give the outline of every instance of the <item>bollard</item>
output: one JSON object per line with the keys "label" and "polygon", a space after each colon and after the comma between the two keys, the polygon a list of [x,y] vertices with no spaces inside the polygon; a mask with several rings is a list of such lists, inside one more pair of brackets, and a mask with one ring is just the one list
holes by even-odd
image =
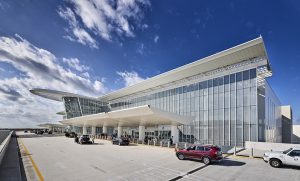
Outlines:
{"label": "bollard", "polygon": [[162,141],[160,141],[160,147],[162,147]]}
{"label": "bollard", "polygon": [[168,141],[168,148],[170,148],[170,141]]}
{"label": "bollard", "polygon": [[153,141],[154,144],[152,145],[156,146],[156,141]]}
{"label": "bollard", "polygon": [[179,149],[178,148],[178,143],[176,143],[175,146],[175,150]]}
{"label": "bollard", "polygon": [[251,148],[250,151],[250,157],[253,158],[254,157],[253,154],[253,148]]}
{"label": "bollard", "polygon": [[150,140],[148,140],[148,145],[150,145]]}
{"label": "bollard", "polygon": [[184,146],[185,148],[186,150],[187,148],[187,144],[186,142]]}

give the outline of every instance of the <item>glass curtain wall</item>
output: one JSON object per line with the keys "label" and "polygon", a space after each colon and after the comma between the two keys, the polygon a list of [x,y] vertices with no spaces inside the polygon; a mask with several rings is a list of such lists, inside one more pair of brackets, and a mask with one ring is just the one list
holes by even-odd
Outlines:
{"label": "glass curtain wall", "polygon": [[281,104],[278,98],[272,89],[269,85],[267,81],[266,80],[265,87],[265,108],[266,106],[265,113],[265,141],[270,142],[282,142],[282,137],[281,110]]}
{"label": "glass curtain wall", "polygon": [[235,73],[192,84],[158,92],[139,97],[130,98],[126,97],[116,100],[110,101],[112,110],[116,110],[144,105],[149,105],[165,111],[176,113],[182,115],[196,117],[191,126],[184,125],[180,127],[180,141],[194,142],[196,141],[202,143],[224,145],[232,145],[243,146],[244,142],[249,140],[253,141],[257,141],[258,137],[257,128],[257,93],[256,68]]}
{"label": "glass curtain wall", "polygon": [[65,107],[67,120],[68,119],[86,115],[95,114],[108,111],[108,107],[107,104],[101,101],[91,99],[74,97],[64,97],[63,99]]}

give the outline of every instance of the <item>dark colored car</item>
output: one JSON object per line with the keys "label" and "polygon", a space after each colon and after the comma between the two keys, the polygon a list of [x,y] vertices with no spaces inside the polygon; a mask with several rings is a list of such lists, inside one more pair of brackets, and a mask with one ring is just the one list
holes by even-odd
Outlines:
{"label": "dark colored car", "polygon": [[92,140],[91,142],[90,139],[89,135],[83,135],[81,136],[80,136],[79,140],[79,144],[92,144]]}
{"label": "dark colored car", "polygon": [[129,145],[130,142],[128,138],[122,137],[118,137],[120,138],[113,138],[112,140],[112,144],[123,145]]}
{"label": "dark colored car", "polygon": [[74,132],[70,132],[72,133],[69,133],[67,137],[72,138],[76,137],[78,135]]}
{"label": "dark colored car", "polygon": [[52,134],[52,131],[48,131],[48,134]]}
{"label": "dark colored car", "polygon": [[203,163],[207,165],[211,163],[213,161],[219,161],[223,160],[222,152],[220,147],[213,145],[192,145],[186,149],[176,150],[176,156],[181,160],[188,158],[189,159],[195,159],[203,161]]}
{"label": "dark colored car", "polygon": [[41,135],[45,132],[42,130],[38,130],[36,134],[41,134]]}

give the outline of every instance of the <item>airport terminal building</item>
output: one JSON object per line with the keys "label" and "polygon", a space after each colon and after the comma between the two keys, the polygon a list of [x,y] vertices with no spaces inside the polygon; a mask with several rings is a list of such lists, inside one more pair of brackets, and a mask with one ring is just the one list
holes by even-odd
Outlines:
{"label": "airport terminal building", "polygon": [[73,130],[82,134],[111,134],[115,133],[119,136],[125,135],[143,140],[145,136],[160,139],[168,139],[173,136],[173,142],[185,142],[234,146],[243,146],[245,141],[282,142],[282,126],[281,103],[266,80],[273,75],[262,37],[255,39],[207,57],[153,77],[136,84],[96,98],[87,97],[75,94],[58,91],[41,89],[32,89],[31,93],[50,99],[62,102],[65,107],[62,123],[69,126]]}

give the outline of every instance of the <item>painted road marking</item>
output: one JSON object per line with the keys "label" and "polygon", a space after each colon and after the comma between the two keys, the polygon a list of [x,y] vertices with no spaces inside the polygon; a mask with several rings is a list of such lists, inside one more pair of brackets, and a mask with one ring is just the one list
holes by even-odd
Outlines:
{"label": "painted road marking", "polygon": [[21,139],[20,140],[20,141],[24,149],[26,154],[29,158],[33,166],[35,171],[38,176],[40,181],[44,181],[44,179],[36,164],[30,154],[27,148]]}

